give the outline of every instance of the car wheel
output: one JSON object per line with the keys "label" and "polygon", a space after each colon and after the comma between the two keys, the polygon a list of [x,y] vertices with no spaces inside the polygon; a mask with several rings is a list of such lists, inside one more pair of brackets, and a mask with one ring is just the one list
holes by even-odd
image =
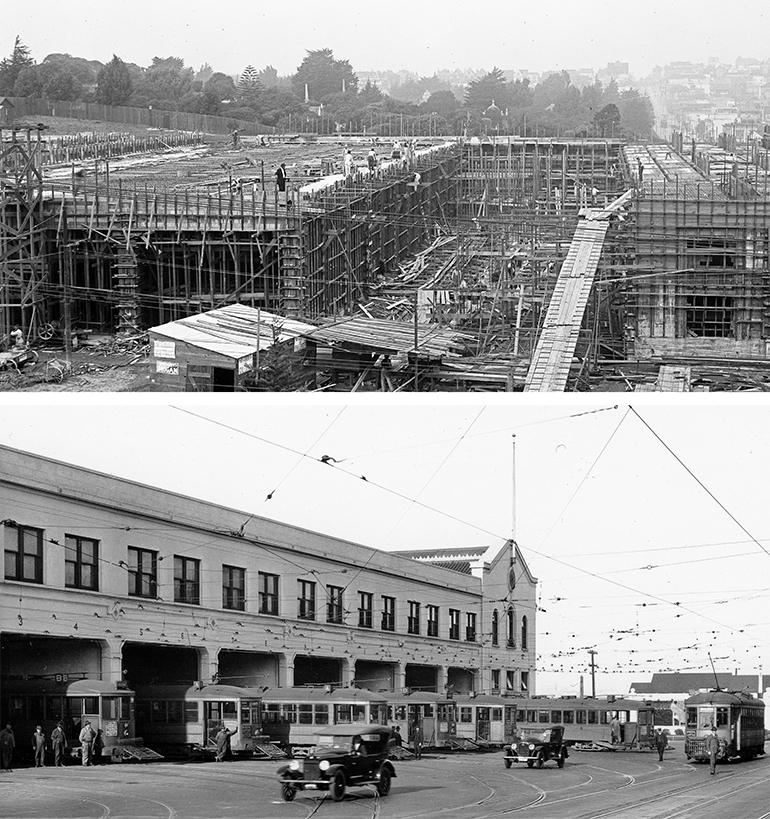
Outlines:
{"label": "car wheel", "polygon": [[288,783],[283,783],[282,788],[282,794],[284,801],[288,802],[293,801],[296,795],[296,790],[294,786]]}
{"label": "car wheel", "polygon": [[532,768],[534,764],[534,760],[528,760],[527,763],[528,768]]}
{"label": "car wheel", "polygon": [[537,755],[536,762],[536,764],[538,768],[542,768],[545,761],[545,758],[543,753],[542,752]]}
{"label": "car wheel", "polygon": [[333,801],[340,801],[344,798],[346,785],[344,772],[338,769],[335,773],[330,784],[330,789]]}
{"label": "car wheel", "polygon": [[390,771],[385,767],[380,773],[377,785],[377,792],[382,797],[386,796],[390,792],[391,784],[391,776]]}
{"label": "car wheel", "polygon": [[563,768],[565,763],[565,757],[563,753],[563,751],[558,758],[557,760],[557,764],[559,768]]}

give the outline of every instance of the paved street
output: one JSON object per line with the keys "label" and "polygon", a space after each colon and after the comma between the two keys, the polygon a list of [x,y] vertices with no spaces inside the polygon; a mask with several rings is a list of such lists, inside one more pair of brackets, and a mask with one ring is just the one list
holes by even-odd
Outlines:
{"label": "paved street", "polygon": [[390,795],[380,800],[372,787],[350,789],[343,802],[335,803],[321,792],[301,792],[291,804],[282,801],[276,779],[276,762],[242,761],[217,765],[212,763],[111,765],[86,769],[74,765],[63,770],[49,767],[43,770],[24,768],[0,774],[0,814],[6,819],[208,819],[304,819],[326,817],[425,819],[483,819],[511,815],[541,819],[597,819],[611,816],[620,819],[701,819],[704,813],[726,819],[765,819],[770,816],[770,757],[746,763],[719,766],[717,776],[710,776],[708,766],[688,764],[677,748],[660,763],[652,753],[573,753],[562,770],[549,763],[541,770],[518,766],[505,770],[500,753],[425,756],[421,761],[396,762],[397,775]]}

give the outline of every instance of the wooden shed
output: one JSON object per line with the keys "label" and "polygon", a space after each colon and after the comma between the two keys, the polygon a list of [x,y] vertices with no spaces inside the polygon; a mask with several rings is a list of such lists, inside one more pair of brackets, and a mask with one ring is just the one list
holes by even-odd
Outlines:
{"label": "wooden shed", "polygon": [[316,328],[311,325],[241,304],[234,304],[158,326],[149,329],[152,369],[150,381],[160,391],[211,392],[228,392],[259,387],[260,373],[269,357],[279,351],[285,358],[295,356],[300,361],[304,354],[304,335]]}

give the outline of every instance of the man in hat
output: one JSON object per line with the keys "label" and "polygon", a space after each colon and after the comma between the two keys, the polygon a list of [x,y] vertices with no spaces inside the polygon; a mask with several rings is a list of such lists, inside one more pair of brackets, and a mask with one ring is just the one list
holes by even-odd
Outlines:
{"label": "man in hat", "polygon": [[54,763],[55,767],[63,767],[63,759],[64,751],[67,746],[67,740],[64,732],[62,723],[58,722],[51,735],[52,746],[54,753]]}
{"label": "man in hat", "polygon": [[32,743],[34,754],[35,767],[44,767],[45,743],[45,736],[41,726],[37,725],[32,737]]}
{"label": "man in hat", "polygon": [[96,734],[92,728],[90,721],[86,721],[79,735],[79,740],[81,744],[82,756],[81,762],[83,766],[92,766],[93,745]]}
{"label": "man in hat", "polygon": [[12,771],[11,766],[13,750],[15,746],[15,739],[11,724],[9,722],[0,732],[0,769],[5,770]]}
{"label": "man in hat", "polygon": [[713,776],[716,772],[716,765],[717,755],[719,751],[719,740],[716,727],[712,726],[711,733],[706,738],[706,750],[709,754],[710,772]]}
{"label": "man in hat", "polygon": [[657,728],[655,733],[654,742],[659,755],[659,760],[663,762],[664,752],[668,744],[667,736],[662,730],[661,728]]}

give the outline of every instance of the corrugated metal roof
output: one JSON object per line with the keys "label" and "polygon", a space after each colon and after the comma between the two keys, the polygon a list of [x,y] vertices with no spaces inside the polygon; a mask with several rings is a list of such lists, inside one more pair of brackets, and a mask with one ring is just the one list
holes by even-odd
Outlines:
{"label": "corrugated metal roof", "polygon": [[[415,350],[415,323],[363,317],[342,318],[311,331],[308,335],[309,339],[334,344],[342,344],[370,348],[386,354],[405,354]],[[435,325],[417,324],[417,346],[422,357],[431,358],[458,357],[462,355],[465,339],[472,339],[469,335]]]}
{"label": "corrugated metal roof", "polygon": [[234,304],[150,328],[149,333],[169,339],[186,343],[234,359],[240,359],[259,350],[266,350],[277,343],[304,335],[315,329],[315,326],[244,305]]}

